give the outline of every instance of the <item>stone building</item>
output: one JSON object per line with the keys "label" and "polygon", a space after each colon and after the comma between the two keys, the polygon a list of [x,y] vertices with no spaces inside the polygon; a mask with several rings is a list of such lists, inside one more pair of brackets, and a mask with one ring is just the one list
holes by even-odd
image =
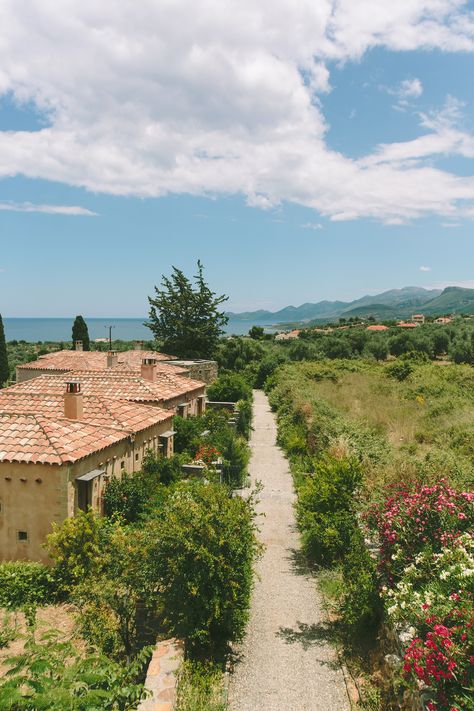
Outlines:
{"label": "stone building", "polygon": [[79,382],[70,379],[65,386],[63,378],[61,393],[30,393],[12,388],[0,391],[0,560],[24,559],[48,561],[43,545],[53,523],[58,523],[89,506],[101,513],[103,491],[110,478],[141,469],[143,457],[148,449],[169,457],[173,452],[172,412],[159,407],[117,398],[108,398],[84,393]]}
{"label": "stone building", "polygon": [[[156,362],[154,358],[143,358],[139,372],[122,368],[113,368],[102,371],[72,371],[67,375],[80,381],[84,396],[89,394],[107,398],[118,398],[163,407],[185,417],[202,413],[205,408],[205,383],[193,380],[185,375],[172,371],[164,371],[161,364]],[[56,375],[44,375],[24,381],[10,388],[9,391],[18,391],[26,393],[61,393],[66,374]]]}
{"label": "stone building", "polygon": [[139,373],[144,359],[153,359],[157,365],[156,369],[164,373],[183,375],[208,384],[212,383],[217,377],[218,372],[217,363],[211,360],[178,360],[168,355],[154,351],[144,351],[137,348],[132,350],[103,352],[99,351],[63,350],[50,353],[40,356],[37,360],[17,366],[16,373],[16,382],[20,383],[34,378],[44,374],[63,374],[73,371],[100,371],[121,370],[134,371]]}

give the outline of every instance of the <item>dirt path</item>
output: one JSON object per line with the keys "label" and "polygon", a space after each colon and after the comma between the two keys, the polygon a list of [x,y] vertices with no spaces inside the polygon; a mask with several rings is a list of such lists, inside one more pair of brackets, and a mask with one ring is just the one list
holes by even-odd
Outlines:
{"label": "dirt path", "polygon": [[314,580],[304,567],[293,509],[294,493],[287,461],[276,443],[276,424],[265,394],[256,390],[255,398],[250,471],[253,483],[259,479],[264,487],[260,497],[259,511],[265,514],[260,523],[261,531],[260,538],[267,548],[257,567],[258,579],[253,594],[250,620],[245,641],[238,651],[238,660],[230,679],[229,698],[231,711],[348,711],[349,707],[343,676],[333,649],[328,642],[329,633]]}

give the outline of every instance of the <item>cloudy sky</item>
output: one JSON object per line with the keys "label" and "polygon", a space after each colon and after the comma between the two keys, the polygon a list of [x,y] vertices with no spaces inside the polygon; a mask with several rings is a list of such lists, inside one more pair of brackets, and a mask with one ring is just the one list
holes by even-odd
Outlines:
{"label": "cloudy sky", "polygon": [[231,309],[272,308],[325,298],[350,299],[369,292],[407,285],[437,286],[456,283],[474,286],[474,4],[457,0],[140,0],[99,3],[95,0],[0,0],[0,311],[6,316],[54,315],[139,316],[146,314],[146,295],[174,263],[192,274],[195,261],[201,257],[212,286],[229,294]]}

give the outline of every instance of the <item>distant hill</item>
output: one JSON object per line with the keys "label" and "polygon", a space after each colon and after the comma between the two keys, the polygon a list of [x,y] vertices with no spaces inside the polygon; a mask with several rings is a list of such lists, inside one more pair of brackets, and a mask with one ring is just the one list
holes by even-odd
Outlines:
{"label": "distant hill", "polygon": [[[474,309],[474,290],[449,287],[444,290],[429,290],[419,287],[409,287],[391,290],[372,296],[368,295],[351,302],[335,301],[322,301],[314,303],[305,303],[298,307],[290,306],[275,312],[260,310],[252,312],[236,313],[229,312],[227,315],[234,321],[248,322],[249,326],[256,325],[311,323],[322,323],[344,317],[367,316],[371,315],[381,320],[411,316],[412,312],[423,306],[423,311],[430,314],[452,312],[458,312],[456,305],[447,305],[458,303],[456,296],[452,295],[443,301],[444,296],[448,291],[465,292],[471,292],[473,301],[472,305]],[[471,302],[466,294],[458,298],[467,304]],[[433,311],[427,311],[428,305],[433,305]],[[442,302],[436,303],[440,298]]]}
{"label": "distant hill", "polygon": [[440,295],[424,304],[423,309],[424,313],[430,315],[449,313],[460,313],[470,314],[474,313],[474,289],[470,289],[452,286],[454,287],[446,287]]}

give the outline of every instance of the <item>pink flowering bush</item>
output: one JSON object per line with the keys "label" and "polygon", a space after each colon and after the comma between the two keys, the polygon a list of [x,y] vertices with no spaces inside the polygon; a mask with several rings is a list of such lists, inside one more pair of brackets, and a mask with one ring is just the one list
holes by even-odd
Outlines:
{"label": "pink flowering bush", "polygon": [[450,595],[451,608],[441,616],[432,612],[427,604],[425,614],[419,618],[417,625],[417,635],[405,650],[403,671],[405,679],[417,685],[421,682],[429,687],[431,699],[427,704],[428,711],[462,711],[473,708],[474,690],[474,613],[472,594],[462,592]]}
{"label": "pink flowering bush", "polygon": [[425,547],[430,547],[433,552],[438,552],[445,546],[457,539],[462,533],[474,530],[474,492],[458,492],[448,486],[446,482],[441,481],[432,486],[424,486],[399,484],[391,487],[388,496],[381,506],[377,505],[371,508],[365,517],[369,527],[376,530],[379,534],[381,555],[380,568],[390,587],[400,578],[406,566],[413,562],[417,554]]}

